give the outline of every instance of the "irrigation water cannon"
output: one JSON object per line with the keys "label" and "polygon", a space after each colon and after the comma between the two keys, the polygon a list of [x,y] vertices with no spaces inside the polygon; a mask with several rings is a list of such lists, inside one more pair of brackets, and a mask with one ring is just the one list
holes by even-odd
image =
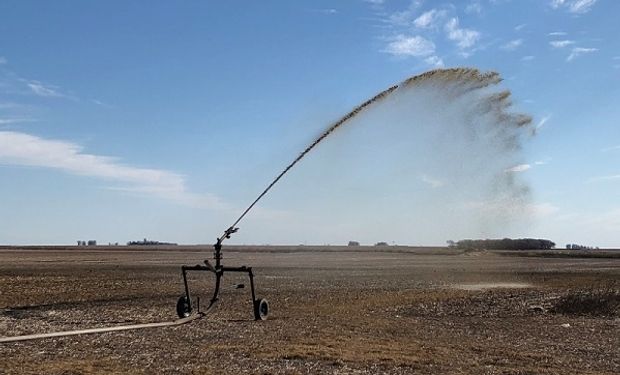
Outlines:
{"label": "irrigation water cannon", "polygon": [[[224,240],[229,238],[239,230],[234,225],[225,230],[222,236],[219,237],[214,245],[214,255],[215,265],[213,265],[207,260],[204,261],[204,265],[182,266],[182,272],[185,294],[178,299],[176,309],[179,318],[185,318],[189,317],[196,307],[197,312],[201,313],[200,309],[199,298],[196,299],[196,305],[194,308],[187,278],[187,271],[206,271],[214,274],[215,278],[215,289],[206,311],[210,310],[218,303],[222,277],[227,272],[239,272],[248,274],[250,282],[253,311],[255,320],[265,320],[269,312],[268,300],[256,297],[254,281],[254,275],[251,267],[244,266],[238,267],[226,267],[221,264],[222,256],[222,244]],[[243,288],[245,284],[237,284],[236,288]]]}
{"label": "irrigation water cannon", "polygon": [[[217,239],[214,253],[215,267],[205,260],[205,265],[182,266],[183,277],[185,289],[185,295],[181,296],[177,303],[177,312],[180,318],[186,318],[190,316],[194,308],[191,297],[187,280],[187,271],[206,271],[214,273],[216,278],[215,290],[207,311],[213,307],[218,301],[222,275],[226,272],[247,272],[250,278],[254,315],[257,320],[265,320],[269,311],[269,306],[266,299],[256,299],[252,271],[251,267],[225,267],[221,265],[221,250],[223,241],[228,238],[238,230],[237,225],[268,191],[293,167],[321,142],[338,128],[372,105],[386,98],[398,89],[424,82],[436,76],[444,80],[448,78],[454,79],[460,77],[464,77],[472,81],[472,87],[484,87],[490,84],[499,82],[499,75],[493,72],[481,74],[478,70],[457,68],[458,69],[440,69],[427,72],[410,78],[397,85],[387,88],[368,100],[362,103],[330,126],[295,158],[266,188],[228,229],[224,231],[223,235]],[[199,313],[199,299],[196,299],[196,306]]]}

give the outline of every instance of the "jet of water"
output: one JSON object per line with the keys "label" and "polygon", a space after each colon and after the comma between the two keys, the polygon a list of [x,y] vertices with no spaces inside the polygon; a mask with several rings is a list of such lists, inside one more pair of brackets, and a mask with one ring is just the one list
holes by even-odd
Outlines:
{"label": "jet of water", "polygon": [[[382,91],[356,107],[331,125],[296,157],[258,196],[243,212],[231,226],[225,231],[220,240],[222,240],[232,233],[233,229],[272,188],[281,178],[318,145],[335,131],[369,109],[376,107],[382,102],[398,94],[425,88],[430,86],[441,90],[442,95],[446,95],[450,100],[457,101],[471,93],[475,92],[484,95],[485,88],[498,84],[502,80],[497,72],[482,72],[473,68],[455,68],[433,70],[409,78],[397,85],[392,86]],[[492,92],[475,102],[476,108],[472,108],[469,113],[479,117],[484,116],[488,117],[491,122],[501,125],[492,130],[501,135],[498,139],[505,144],[501,146],[510,149],[519,148],[519,133],[514,132],[514,128],[520,128],[531,124],[531,118],[525,115],[509,113],[506,109],[511,105],[510,98],[510,92],[505,91]],[[498,179],[497,189],[516,190],[513,176],[507,175]],[[520,194],[521,193],[513,193],[513,197]]]}

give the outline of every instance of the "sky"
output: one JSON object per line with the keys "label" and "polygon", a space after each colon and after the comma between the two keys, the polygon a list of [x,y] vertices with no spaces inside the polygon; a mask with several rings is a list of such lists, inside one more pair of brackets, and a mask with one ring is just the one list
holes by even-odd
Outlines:
{"label": "sky", "polygon": [[[145,238],[187,244],[212,243],[282,169],[331,123],[379,91],[429,69],[467,66],[500,73],[518,111],[532,116],[536,135],[524,140],[520,161],[511,171],[531,187],[526,216],[482,230],[474,225],[445,225],[415,212],[415,203],[431,197],[433,204],[442,205],[444,183],[430,167],[424,169],[421,159],[433,165],[433,155],[415,155],[417,169],[397,178],[408,193],[390,195],[389,180],[374,184],[369,176],[380,177],[363,165],[390,146],[390,139],[357,138],[369,153],[359,159],[337,151],[347,143],[348,130],[334,135],[327,146],[319,146],[271,191],[241,224],[233,244],[342,244],[353,239],[368,245],[379,241],[412,245],[441,245],[450,239],[489,237],[537,237],[551,239],[561,246],[567,243],[620,248],[620,77],[619,2],[612,0],[542,0],[392,1],[388,0],[223,2],[205,1],[89,1],[19,1],[0,2],[0,244],[72,244],[79,240],[118,243]],[[396,166],[406,155],[401,153],[385,163]],[[343,177],[358,185],[342,184]]]}

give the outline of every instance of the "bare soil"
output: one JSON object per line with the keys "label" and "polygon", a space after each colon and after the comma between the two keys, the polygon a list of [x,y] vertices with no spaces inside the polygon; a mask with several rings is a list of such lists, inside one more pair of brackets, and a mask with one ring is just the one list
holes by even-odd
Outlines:
{"label": "bare soil", "polygon": [[[254,322],[248,289],[232,289],[233,284],[248,282],[239,275],[226,274],[220,303],[216,310],[205,318],[181,326],[0,344],[0,374],[241,374],[563,374],[620,374],[620,316],[615,305],[606,304],[606,309],[558,309],[558,301],[592,301],[593,295],[601,305],[601,296],[620,292],[620,258],[614,253],[584,257],[559,251],[548,257],[545,253],[486,252],[407,248],[230,248],[224,247],[225,266],[252,265],[256,274],[257,295],[269,299],[271,309],[268,321]],[[116,325],[175,320],[175,303],[182,290],[180,264],[198,264],[212,255],[208,247],[180,247],[168,248],[0,248],[0,337]],[[211,273],[192,274],[192,290],[201,295],[204,306],[212,290]]]}

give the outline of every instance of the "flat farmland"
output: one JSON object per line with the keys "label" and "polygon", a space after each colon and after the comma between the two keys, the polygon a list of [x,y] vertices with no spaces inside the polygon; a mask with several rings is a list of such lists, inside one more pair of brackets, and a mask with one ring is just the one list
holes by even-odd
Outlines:
{"label": "flat farmland", "polygon": [[[620,374],[620,253],[613,251],[591,253],[558,251],[549,252],[465,251],[441,248],[376,247],[224,247],[225,266],[253,266],[258,296],[269,300],[271,311],[267,321],[254,322],[248,281],[240,274],[225,274],[218,307],[205,317],[180,326],[54,338],[0,344],[0,374],[173,374],[177,373],[198,374],[432,374]],[[211,248],[198,246],[151,247],[41,247],[0,249],[0,337],[175,320],[175,304],[182,291],[181,264],[194,265],[212,257]],[[205,307],[213,289],[212,273],[191,273],[191,288]],[[246,283],[245,289],[233,288],[238,283]]]}

